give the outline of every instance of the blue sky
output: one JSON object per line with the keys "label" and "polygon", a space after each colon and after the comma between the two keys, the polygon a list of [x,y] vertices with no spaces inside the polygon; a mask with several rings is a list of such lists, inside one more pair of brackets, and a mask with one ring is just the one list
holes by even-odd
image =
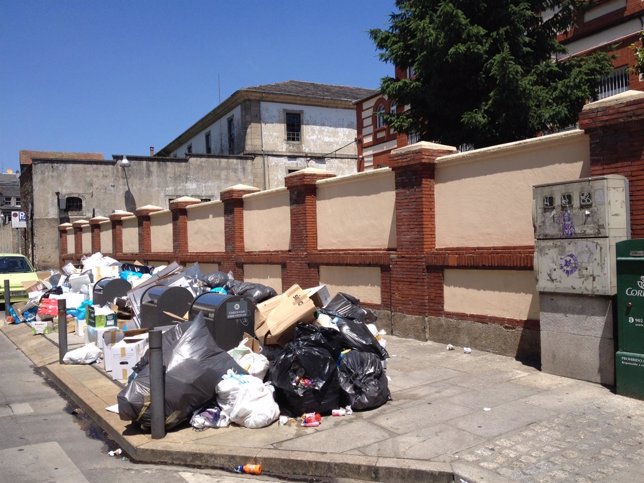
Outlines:
{"label": "blue sky", "polygon": [[393,67],[380,61],[375,47],[368,35],[369,28],[387,28],[389,16],[395,9],[394,0],[298,0],[0,0],[0,168],[17,170],[19,150],[100,152],[107,158],[120,153],[148,155],[150,145],[159,150],[224,99],[240,88],[289,80],[297,80],[362,87],[377,88],[382,77],[393,74]]}

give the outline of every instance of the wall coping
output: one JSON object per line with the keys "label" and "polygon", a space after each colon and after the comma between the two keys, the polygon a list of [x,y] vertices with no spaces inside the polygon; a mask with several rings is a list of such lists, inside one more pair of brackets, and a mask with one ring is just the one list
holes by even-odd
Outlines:
{"label": "wall coping", "polygon": [[134,214],[130,212],[123,210],[114,210],[112,214],[109,216],[110,220],[122,220],[125,218],[129,217],[134,216]]}
{"label": "wall coping", "polygon": [[310,167],[305,168],[289,174],[284,178],[286,178],[299,176],[308,174],[317,175],[330,175],[335,174],[326,170],[318,168]]}
{"label": "wall coping", "polygon": [[66,231],[72,228],[72,224],[68,222],[57,225],[60,231]]}
{"label": "wall coping", "polygon": [[157,216],[161,216],[169,214],[172,211],[169,209],[162,209],[149,213],[150,218]]}
{"label": "wall coping", "polygon": [[614,106],[630,102],[631,101],[640,99],[644,99],[644,92],[636,90],[630,90],[593,102],[587,104],[582,108],[582,112],[610,106]]}
{"label": "wall coping", "polygon": [[233,191],[259,191],[260,189],[256,187],[248,185],[242,184],[236,184],[221,191],[221,193],[223,193]]}
{"label": "wall coping", "polygon": [[264,196],[268,196],[282,192],[288,192],[288,189],[285,187],[276,187],[278,188],[274,188],[267,190],[262,190],[258,192],[250,193],[243,196],[243,198],[260,197]]}
{"label": "wall coping", "polygon": [[191,210],[209,206],[210,205],[222,204],[224,203],[220,200],[212,200],[212,201],[196,203],[186,207],[187,210]]}
{"label": "wall coping", "polygon": [[138,216],[143,216],[150,215],[154,212],[160,211],[164,209],[163,208],[159,206],[153,205],[145,205],[135,210],[135,214]]}
{"label": "wall coping", "polygon": [[381,168],[340,176],[333,178],[329,178],[317,181],[317,184],[321,185],[332,184],[339,184],[348,182],[353,181],[358,178],[371,177],[382,176],[392,172],[391,168],[387,167]]}
{"label": "wall coping", "polygon": [[453,154],[437,157],[436,164],[442,166],[476,162],[494,157],[507,156],[512,153],[533,151],[543,147],[543,144],[551,144],[564,145],[578,141],[580,137],[588,136],[583,130],[577,129],[521,140],[494,146]]}
{"label": "wall coping", "polygon": [[87,220],[81,219],[83,220],[77,220],[73,222],[71,224],[74,228],[81,227],[89,226],[89,221]]}
{"label": "wall coping", "polygon": [[406,146],[392,150],[391,153],[392,156],[403,154],[419,151],[429,150],[436,151],[451,151],[456,152],[457,148],[453,146],[424,141],[422,141]]}

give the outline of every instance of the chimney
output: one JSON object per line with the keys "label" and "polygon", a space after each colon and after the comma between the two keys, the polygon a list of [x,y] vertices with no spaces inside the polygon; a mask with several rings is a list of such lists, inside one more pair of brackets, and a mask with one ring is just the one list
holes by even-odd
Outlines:
{"label": "chimney", "polygon": [[155,151],[154,146],[150,146],[149,149],[150,157],[154,156]]}

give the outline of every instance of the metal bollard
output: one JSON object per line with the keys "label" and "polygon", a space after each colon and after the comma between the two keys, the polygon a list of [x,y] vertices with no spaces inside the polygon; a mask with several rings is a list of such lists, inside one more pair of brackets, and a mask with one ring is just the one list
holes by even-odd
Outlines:
{"label": "metal bollard", "polygon": [[64,357],[68,350],[67,324],[66,313],[66,300],[62,299],[58,299],[58,334],[59,356],[59,363],[62,364]]}
{"label": "metal bollard", "polygon": [[163,363],[162,334],[162,330],[153,330],[149,332],[149,354],[150,376],[151,416],[151,437],[154,439],[161,439],[165,437],[165,369]]}
{"label": "metal bollard", "polygon": [[10,306],[10,282],[7,278],[4,281],[4,295],[5,313],[5,317],[6,317],[8,310]]}

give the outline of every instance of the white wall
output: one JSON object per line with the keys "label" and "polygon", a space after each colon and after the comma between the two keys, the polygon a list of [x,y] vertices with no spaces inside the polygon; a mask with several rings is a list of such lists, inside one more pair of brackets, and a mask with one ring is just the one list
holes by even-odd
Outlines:
{"label": "white wall", "polygon": [[205,132],[211,131],[211,142],[212,154],[229,154],[228,147],[228,118],[233,117],[235,141],[235,148],[234,153],[240,153],[243,149],[242,138],[241,115],[241,106],[234,107],[234,109],[227,113],[207,128],[202,131],[171,153],[171,157],[185,157],[188,144],[192,144],[192,153],[199,154],[206,154]]}
{"label": "white wall", "polygon": [[[317,153],[324,154],[331,152],[353,141],[356,135],[356,125],[355,110],[347,109],[329,108],[270,102],[262,102],[260,107],[261,111],[263,144],[264,151]],[[302,143],[286,142],[285,111],[302,112]],[[356,154],[357,150],[354,143],[337,152],[338,155]]]}

